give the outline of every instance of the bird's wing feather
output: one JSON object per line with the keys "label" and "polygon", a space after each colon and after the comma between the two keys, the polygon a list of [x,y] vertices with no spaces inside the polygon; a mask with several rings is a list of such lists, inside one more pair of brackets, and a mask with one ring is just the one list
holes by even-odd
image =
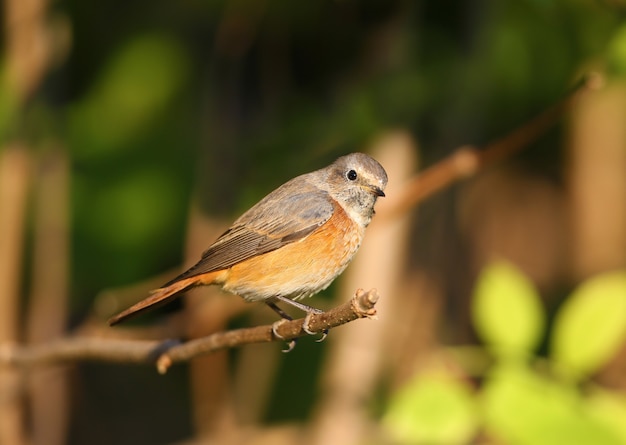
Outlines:
{"label": "bird's wing feather", "polygon": [[304,238],[329,220],[334,211],[333,201],[328,194],[301,181],[300,193],[292,194],[285,193],[284,186],[277,189],[258,203],[233,223],[232,227],[225,232],[204,252],[200,261],[188,270],[165,285],[166,286],[179,280],[218,270],[226,269],[249,258],[273,251],[285,245]]}

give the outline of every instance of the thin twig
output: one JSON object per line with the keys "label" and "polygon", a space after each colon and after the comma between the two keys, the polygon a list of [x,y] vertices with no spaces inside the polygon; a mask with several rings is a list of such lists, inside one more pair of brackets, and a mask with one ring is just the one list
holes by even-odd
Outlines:
{"label": "thin twig", "polygon": [[[156,364],[158,371],[163,374],[174,363],[187,361],[195,357],[222,349],[240,346],[247,344],[289,340],[308,335],[303,329],[304,318],[277,324],[276,332],[280,338],[273,334],[272,325],[267,325],[220,332],[186,342],[171,340],[162,341],[146,340],[127,340],[85,337],[68,337],[44,344],[29,346],[10,344],[0,345],[0,366],[30,366],[63,362],[84,361],[96,361],[126,363],[151,363]],[[368,291],[358,290],[351,300],[324,313],[311,315],[308,327],[311,331],[319,332],[339,326],[360,318],[375,318],[376,312],[375,305],[379,297],[376,289]]]}
{"label": "thin twig", "polygon": [[536,140],[558,121],[572,106],[583,93],[599,89],[603,83],[603,79],[599,73],[591,73],[580,80],[558,101],[521,126],[517,128],[505,136],[480,148],[470,145],[461,147],[449,156],[426,169],[415,177],[407,182],[403,188],[401,196],[396,197],[394,205],[389,207],[383,218],[395,218],[407,211],[428,197],[458,181],[471,176],[483,169],[513,155]]}

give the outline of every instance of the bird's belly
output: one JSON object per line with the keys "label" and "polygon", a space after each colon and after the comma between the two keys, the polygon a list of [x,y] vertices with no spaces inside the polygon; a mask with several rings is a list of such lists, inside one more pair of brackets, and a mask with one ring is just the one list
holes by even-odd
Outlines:
{"label": "bird's belly", "polygon": [[326,288],[347,266],[360,246],[365,230],[350,219],[340,207],[328,222],[302,240],[288,244],[274,251],[248,259],[231,267],[222,285],[223,290],[237,294],[250,302],[269,299],[278,295],[296,299],[310,296]]}

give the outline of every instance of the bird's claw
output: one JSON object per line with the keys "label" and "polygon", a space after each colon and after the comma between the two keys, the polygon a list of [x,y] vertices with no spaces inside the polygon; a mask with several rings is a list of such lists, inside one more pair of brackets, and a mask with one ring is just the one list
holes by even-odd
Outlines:
{"label": "bird's claw", "polygon": [[[286,342],[286,339],[277,332],[277,328],[282,324],[290,320],[288,320],[283,318],[277,321],[272,324],[272,333],[274,337],[280,340],[285,340]],[[287,353],[291,351],[295,348],[296,344],[296,339],[292,339],[289,341],[287,341],[287,348],[282,350],[283,353]]]}
{"label": "bird's claw", "polygon": [[322,336],[318,339],[314,340],[319,343],[320,343],[324,341],[327,337],[329,332],[328,329],[324,329],[322,332]]}
{"label": "bird's claw", "polygon": [[278,333],[277,330],[278,327],[283,324],[289,320],[284,319],[280,319],[272,324],[272,333],[274,337],[281,340],[285,340],[285,338]]}
{"label": "bird's claw", "polygon": [[293,339],[288,342],[286,348],[281,350],[281,352],[286,353],[288,353],[292,351],[295,347],[297,342],[296,343],[296,339]]}
{"label": "bird's claw", "polygon": [[[312,336],[320,333],[312,331],[309,327],[312,314],[319,314],[324,311],[308,311],[302,324],[302,328],[304,332]],[[328,334],[328,329],[321,330],[322,337],[316,340],[316,342],[321,342],[325,340]]]}
{"label": "bird's claw", "polygon": [[[284,340],[288,343],[286,349],[283,349],[282,352],[287,353],[291,351],[295,348],[297,339],[292,339],[288,341],[281,335],[278,332],[278,327],[286,322],[291,321],[285,318],[280,319],[272,324],[272,333],[274,337],[280,340]],[[324,311],[315,310],[311,310],[313,311],[308,311],[304,319],[302,326],[303,331],[309,335],[313,336],[319,334],[320,332],[315,332],[310,329],[309,325],[313,314],[320,314]],[[325,340],[328,335],[328,329],[324,329],[321,331],[322,336],[315,342],[321,342]]]}

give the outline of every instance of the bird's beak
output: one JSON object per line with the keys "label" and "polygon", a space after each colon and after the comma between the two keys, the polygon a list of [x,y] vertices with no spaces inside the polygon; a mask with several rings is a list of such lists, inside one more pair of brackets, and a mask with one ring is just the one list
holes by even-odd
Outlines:
{"label": "bird's beak", "polygon": [[368,188],[372,193],[378,197],[384,197],[386,196],[382,189],[376,186],[368,186]]}

